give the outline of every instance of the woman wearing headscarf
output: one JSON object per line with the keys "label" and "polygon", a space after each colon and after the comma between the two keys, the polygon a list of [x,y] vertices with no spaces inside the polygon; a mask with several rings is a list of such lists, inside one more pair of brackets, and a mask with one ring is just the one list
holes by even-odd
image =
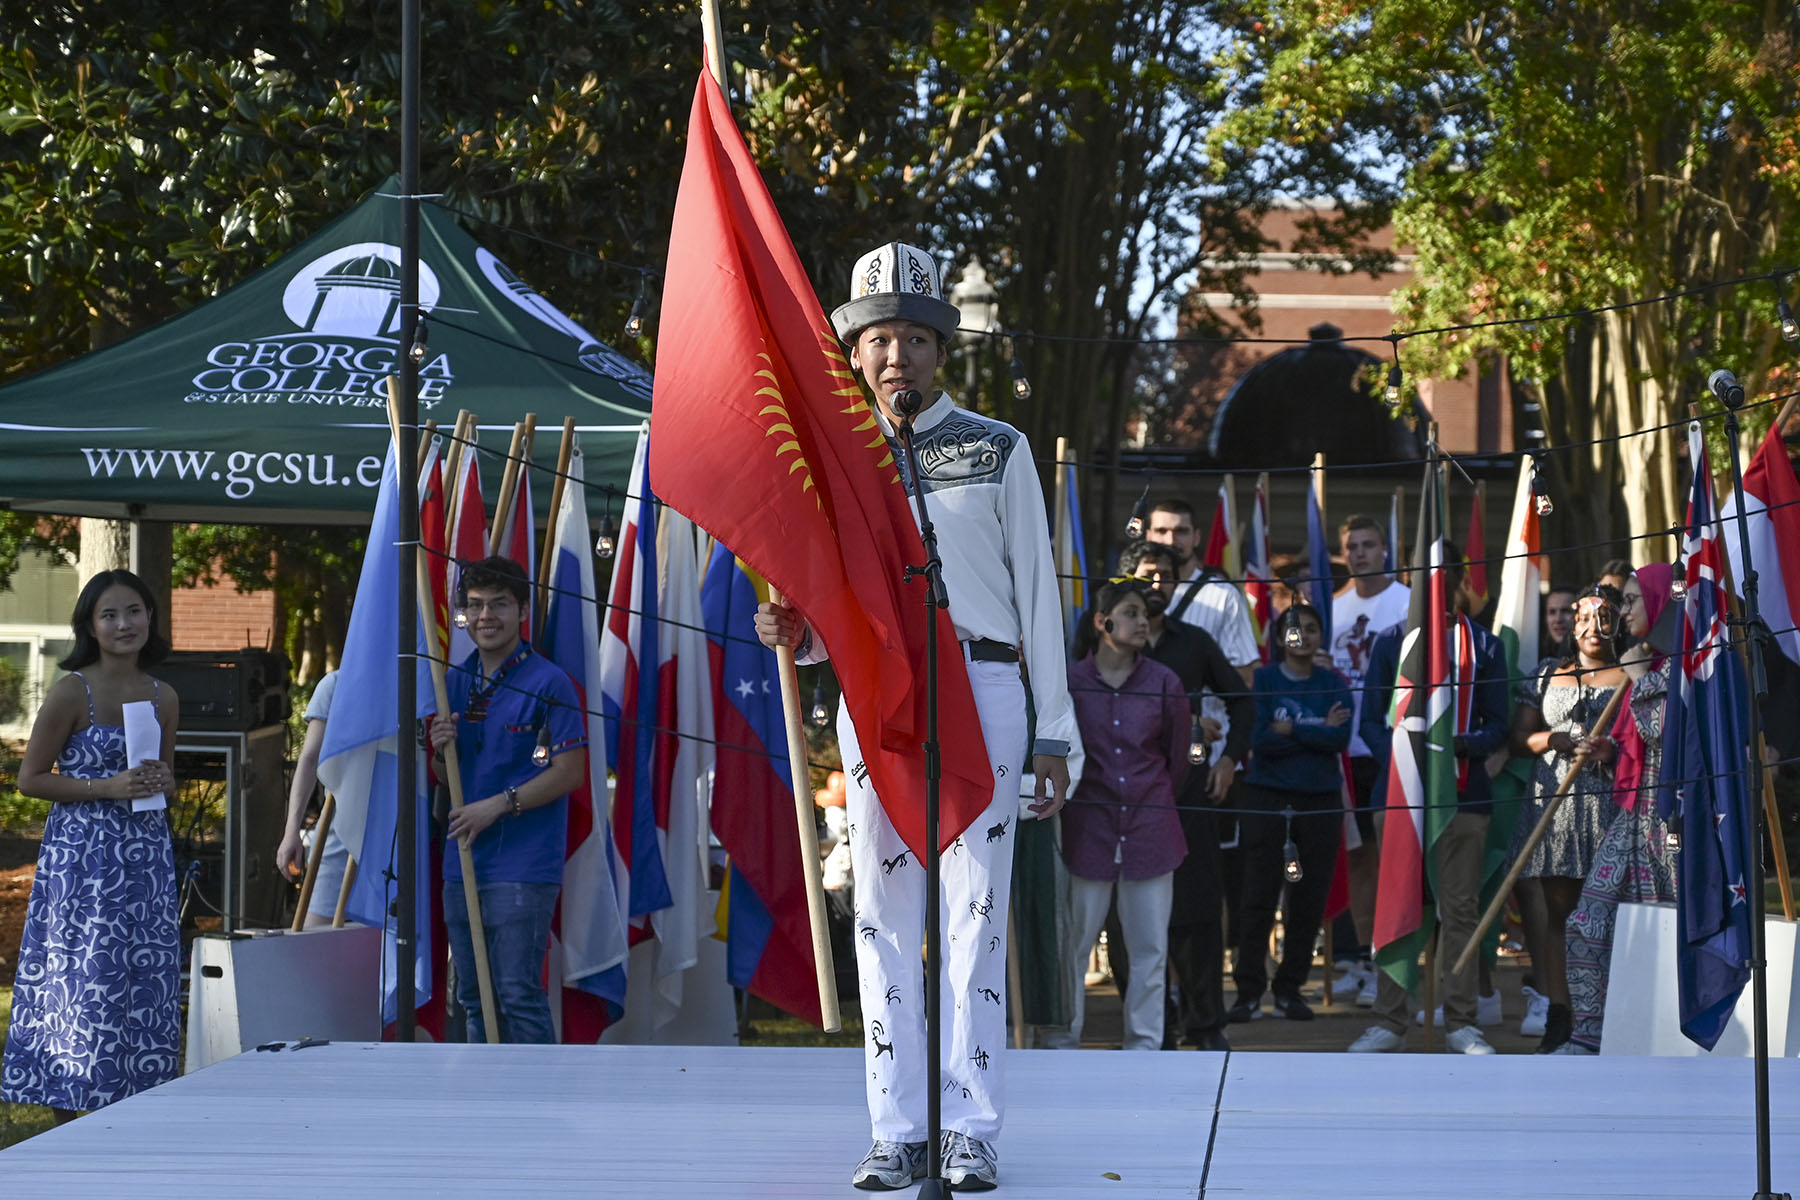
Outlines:
{"label": "woman wearing headscarf", "polygon": [[[1620,902],[1673,902],[1676,898],[1675,853],[1668,843],[1668,829],[1657,813],[1653,790],[1660,779],[1664,710],[1671,665],[1663,647],[1656,645],[1652,633],[1669,602],[1673,570],[1667,563],[1652,563],[1638,569],[1627,585],[1624,624],[1637,642],[1620,660],[1632,682],[1611,733],[1619,750],[1614,765],[1614,793],[1618,809],[1597,850],[1576,907],[1566,922],[1567,973],[1573,1025],[1570,1039],[1554,1052],[1561,1054],[1595,1054],[1599,1051],[1616,917]],[[1629,593],[1642,590],[1634,604]]]}

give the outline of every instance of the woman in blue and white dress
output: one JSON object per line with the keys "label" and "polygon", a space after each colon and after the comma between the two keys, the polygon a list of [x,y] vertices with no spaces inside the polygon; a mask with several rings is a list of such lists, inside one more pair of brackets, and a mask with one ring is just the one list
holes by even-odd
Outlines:
{"label": "woman in blue and white dress", "polygon": [[[50,1106],[60,1122],[174,1078],[178,1066],[180,937],[172,841],[164,810],[134,811],[133,800],[171,793],[179,697],[144,670],[167,655],[169,643],[155,630],[155,602],[141,578],[124,570],[99,573],[82,589],[71,620],[75,649],[58,665],[72,673],[54,684],[38,713],[18,776],[22,793],[51,801],[25,922],[0,1085],[0,1100]],[[158,757],[127,762],[123,706],[134,701],[151,702],[162,733]]]}

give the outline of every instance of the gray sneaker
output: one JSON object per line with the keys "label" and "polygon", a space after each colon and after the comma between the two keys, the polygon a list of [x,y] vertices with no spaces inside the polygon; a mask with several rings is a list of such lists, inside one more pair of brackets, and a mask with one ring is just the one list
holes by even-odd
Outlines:
{"label": "gray sneaker", "polygon": [[949,1188],[954,1191],[985,1191],[997,1187],[997,1154],[992,1144],[956,1131],[945,1130],[942,1135],[942,1168]]}
{"label": "gray sneaker", "polygon": [[876,1140],[853,1174],[853,1187],[864,1190],[897,1190],[907,1187],[925,1175],[927,1143],[923,1142],[899,1142]]}

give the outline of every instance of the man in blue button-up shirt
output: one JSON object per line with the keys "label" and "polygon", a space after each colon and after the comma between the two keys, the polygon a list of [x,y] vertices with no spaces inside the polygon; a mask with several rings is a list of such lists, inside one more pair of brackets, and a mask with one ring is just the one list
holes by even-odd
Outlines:
{"label": "man in blue button-up shirt", "polygon": [[565,672],[533,651],[520,632],[531,589],[522,568],[508,559],[493,557],[465,569],[457,598],[477,650],[446,674],[452,720],[434,720],[431,731],[435,767],[442,776],[444,747],[455,738],[464,803],[450,818],[444,865],[446,925],[456,970],[458,1000],[468,1015],[468,1041],[485,1040],[458,842],[469,845],[477,881],[490,971],[503,1041],[544,1044],[556,1040],[541,970],[565,859],[567,821],[566,796],[582,782],[585,723],[578,693]]}

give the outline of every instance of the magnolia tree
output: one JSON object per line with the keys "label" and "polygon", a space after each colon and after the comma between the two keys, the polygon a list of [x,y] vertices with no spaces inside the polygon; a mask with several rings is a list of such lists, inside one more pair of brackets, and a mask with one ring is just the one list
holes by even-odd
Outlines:
{"label": "magnolia tree", "polygon": [[[1566,529],[1649,536],[1678,520],[1677,434],[1608,439],[1683,419],[1689,402],[1716,409],[1704,386],[1712,368],[1732,366],[1754,395],[1795,387],[1794,350],[1777,335],[1775,279],[1720,289],[1709,284],[1800,266],[1800,8],[1712,0],[1630,4],[1596,0],[1523,6],[1413,0],[1319,4],[1311,0],[1279,0],[1233,28],[1248,57],[1238,85],[1239,108],[1213,133],[1217,142],[1255,145],[1276,164],[1335,160],[1356,171],[1355,202],[1390,211],[1399,241],[1416,252],[1413,281],[1397,298],[1397,330],[1509,320],[1516,323],[1407,338],[1399,349],[1410,378],[1451,372],[1486,351],[1508,356],[1517,399],[1540,405],[1546,444],[1569,448],[1549,458]],[[1650,537],[1631,552],[1639,562],[1667,554],[1670,543]],[[1613,310],[1574,320],[1535,320],[1553,314],[1603,307]],[[1674,293],[1682,297],[1649,305],[1638,301]],[[1747,423],[1766,429],[1766,407]]]}

